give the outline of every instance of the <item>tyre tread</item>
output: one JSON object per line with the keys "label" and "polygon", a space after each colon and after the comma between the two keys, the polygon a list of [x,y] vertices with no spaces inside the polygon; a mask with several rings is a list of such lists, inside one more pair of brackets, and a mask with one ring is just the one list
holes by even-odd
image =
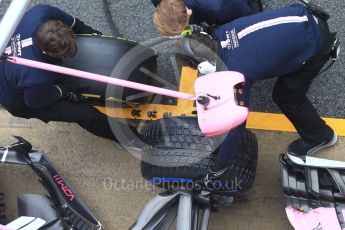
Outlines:
{"label": "tyre tread", "polygon": [[[182,117],[178,118],[166,118],[152,122],[148,126],[144,135],[145,141],[150,145],[143,150],[141,169],[143,177],[147,179],[158,178],[182,178],[196,180],[200,180],[206,173],[211,163],[212,165],[220,138],[209,138],[204,136],[199,129],[197,119],[193,117]],[[258,153],[258,145],[256,137],[251,131],[245,130],[242,137],[240,146],[238,150],[235,154],[233,163],[228,171],[228,175],[229,181],[235,178],[242,181],[242,191],[248,190],[253,185],[255,177]],[[168,132],[163,131],[168,129]]]}
{"label": "tyre tread", "polygon": [[6,223],[5,207],[5,200],[4,193],[0,193],[0,224],[5,225]]}

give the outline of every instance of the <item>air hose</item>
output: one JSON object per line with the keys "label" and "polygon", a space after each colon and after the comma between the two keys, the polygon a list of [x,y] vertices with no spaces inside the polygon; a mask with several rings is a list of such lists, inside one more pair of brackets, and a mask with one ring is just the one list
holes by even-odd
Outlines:
{"label": "air hose", "polygon": [[110,12],[109,4],[108,0],[102,0],[104,11],[105,16],[109,26],[114,36],[118,36],[121,37],[121,35],[117,27],[115,22],[113,21],[111,11]]}

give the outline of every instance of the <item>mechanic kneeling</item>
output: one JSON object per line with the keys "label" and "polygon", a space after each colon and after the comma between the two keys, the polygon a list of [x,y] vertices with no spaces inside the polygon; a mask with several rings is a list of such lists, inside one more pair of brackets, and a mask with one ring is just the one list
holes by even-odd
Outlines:
{"label": "mechanic kneeling", "polygon": [[[295,4],[290,6],[241,18],[217,28],[212,35],[213,41],[208,34],[193,34],[190,39],[186,38],[184,44],[186,52],[191,49],[193,57],[200,62],[207,60],[212,63],[216,63],[217,58],[222,59],[217,62],[217,70],[228,70],[241,72],[246,78],[245,90],[247,105],[251,82],[274,77],[279,77],[273,89],[273,100],[294,126],[301,138],[292,142],[287,149],[288,154],[299,157],[311,154],[323,148],[334,145],[337,140],[337,135],[320,117],[315,109],[306,96],[309,87],[324,65],[330,58],[336,35],[330,33],[327,22],[313,15],[308,8],[300,4]],[[234,154],[241,140],[241,134],[245,127],[245,123],[229,133],[221,145],[214,165],[210,167],[204,181],[207,186],[214,188],[216,182],[225,183],[225,173],[229,168]]]}
{"label": "mechanic kneeling", "polygon": [[[86,102],[81,94],[88,86],[82,85],[64,84],[58,81],[58,74],[51,72],[18,65],[4,61],[0,61],[0,103],[14,116],[25,118],[37,118],[45,122],[54,121],[71,122],[75,122],[90,132],[98,136],[113,140],[117,140],[109,125],[107,116],[103,114]],[[25,14],[12,37],[5,51],[6,55],[21,57],[50,64],[61,65],[64,58],[70,58],[76,55],[78,48],[75,38],[75,33],[82,34],[101,34],[100,32],[91,28],[78,19],[55,7],[44,5],[38,5],[33,7]],[[115,120],[111,120],[117,128],[125,125]]]}

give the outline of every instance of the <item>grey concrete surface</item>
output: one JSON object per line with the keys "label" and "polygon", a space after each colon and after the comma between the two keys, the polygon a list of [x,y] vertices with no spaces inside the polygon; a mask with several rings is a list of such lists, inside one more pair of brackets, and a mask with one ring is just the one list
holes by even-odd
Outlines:
{"label": "grey concrete surface", "polygon": [[[33,144],[33,148],[39,150],[45,151],[51,160],[84,200],[91,209],[100,218],[106,229],[126,229],[133,222],[141,207],[155,194],[155,190],[151,191],[147,191],[140,187],[137,189],[133,188],[134,184],[144,182],[140,174],[140,162],[131,155],[117,147],[114,143],[92,135],[75,125],[63,123],[64,124],[50,123],[47,125],[37,120],[33,120],[17,119],[12,117],[6,112],[1,109],[0,114],[1,120],[0,125],[1,129],[0,142],[2,146],[12,143],[16,140],[10,136],[15,135],[19,135],[25,138]],[[16,195],[26,193],[46,194],[39,181],[30,168],[17,166],[0,164],[0,189],[6,194],[7,212],[9,219],[13,219],[17,215],[16,206]]]}
{"label": "grey concrete surface", "polygon": [[[75,125],[51,123],[47,125],[39,121],[13,118],[6,111],[1,111],[1,133],[6,134],[0,136],[1,145],[9,144],[15,140],[10,135],[20,135],[32,143],[35,149],[44,150],[72,186],[99,218],[104,225],[105,229],[127,229],[133,222],[146,203],[159,189],[132,188],[133,184],[143,180],[140,174],[140,165],[138,160],[117,147],[111,142],[91,135]],[[212,215],[211,229],[229,229],[222,224],[226,223],[235,226],[230,229],[240,229],[236,225],[244,229],[250,229],[251,224],[267,223],[267,218],[257,219],[258,215],[242,216],[247,213],[251,213],[263,207],[270,210],[271,214],[281,211],[277,219],[284,220],[282,205],[273,207],[269,207],[280,202],[280,191],[278,169],[277,153],[283,150],[283,145],[280,149],[273,147],[260,149],[260,157],[257,181],[252,194],[248,195],[247,200],[228,208],[222,208],[220,212]],[[22,166],[5,165],[1,164],[0,169],[1,178],[0,185],[1,190],[6,193],[7,213],[10,220],[16,216],[15,195],[26,193],[33,193],[44,194],[44,190],[38,182],[36,177],[28,167]],[[270,168],[265,167],[263,160],[275,162],[275,164],[270,163]],[[239,221],[241,216],[246,218],[245,222]],[[120,187],[115,186],[117,181],[122,183]],[[265,203],[265,200],[274,200],[274,202]],[[271,165],[275,166],[271,172]],[[271,222],[273,227],[276,222]],[[271,135],[265,135],[270,139]],[[113,185],[108,181],[114,181]],[[242,225],[249,225],[246,228]],[[263,145],[264,140],[260,140]]]}
{"label": "grey concrete surface", "polygon": [[[76,125],[63,123],[58,124],[53,122],[46,124],[34,119],[29,120],[14,118],[4,111],[0,109],[0,146],[5,146],[15,141],[12,135],[18,135],[23,137],[33,144],[34,149],[41,150],[45,152],[63,175],[88,206],[96,215],[104,225],[104,229],[126,229],[133,224],[141,210],[150,199],[161,190],[152,186],[144,181],[140,173],[140,161],[110,141],[93,136]],[[224,229],[292,229],[284,213],[278,158],[279,154],[285,151],[286,145],[298,136],[294,133],[259,131],[254,130],[259,142],[259,157],[256,180],[252,189],[243,197],[236,199],[233,205],[226,207],[219,207],[218,212],[213,212],[211,216],[210,229],[220,230]],[[46,194],[33,172],[28,167],[0,164],[0,191],[6,194],[7,214],[10,220],[17,216],[16,206],[16,195],[27,193]],[[318,156],[330,159],[345,160],[345,156],[343,152],[344,138],[340,138],[336,146],[328,150],[321,152]]]}

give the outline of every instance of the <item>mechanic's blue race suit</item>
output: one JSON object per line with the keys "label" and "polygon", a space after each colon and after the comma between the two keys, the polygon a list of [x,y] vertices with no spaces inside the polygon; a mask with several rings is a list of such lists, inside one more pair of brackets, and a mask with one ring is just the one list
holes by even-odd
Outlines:
{"label": "mechanic's blue race suit", "polygon": [[[109,126],[107,117],[96,109],[87,103],[75,103],[62,100],[60,90],[55,85],[57,80],[58,74],[43,70],[22,66],[5,61],[0,61],[0,102],[12,115],[25,118],[37,118],[45,122],[54,121],[76,122],[81,126],[96,135],[107,138],[112,140],[116,140]],[[59,20],[72,28],[76,32],[91,28],[90,32],[95,31],[90,27],[82,24],[84,28],[80,28],[76,31],[76,21],[81,21],[57,8],[46,5],[37,5],[28,10],[22,19],[12,37],[5,52],[11,56],[16,56],[37,61],[58,65],[62,65],[62,60],[52,58],[44,54],[35,44],[34,37],[38,27],[49,20]]]}
{"label": "mechanic's blue race suit", "polygon": [[[19,110],[28,108],[33,109],[38,109],[52,104],[60,99],[60,92],[55,85],[57,74],[48,71],[22,66],[8,62],[0,62],[0,103],[6,108],[11,111]],[[62,59],[55,59],[43,54],[33,42],[34,35],[39,26],[45,22],[52,19],[59,20],[72,28],[75,18],[69,15],[55,7],[40,5],[32,8],[26,13],[15,31],[9,43],[10,55],[48,63],[62,65]]]}
{"label": "mechanic's blue race suit", "polygon": [[[192,14],[190,19],[190,23],[193,24],[204,25],[205,23],[210,26],[215,24],[217,25],[221,25],[240,17],[247,16],[253,13],[248,4],[247,0],[184,0],[187,7],[192,10]],[[151,0],[155,7],[156,7],[160,4],[161,0]]]}
{"label": "mechanic's blue race suit", "polygon": [[[251,82],[274,77],[279,77],[274,87],[273,94],[273,100],[292,123],[305,142],[312,143],[321,143],[333,135],[333,131],[320,117],[306,96],[309,86],[320,70],[330,57],[330,52],[333,42],[327,23],[311,14],[307,8],[299,3],[290,6],[275,10],[260,13],[235,20],[218,28],[213,35],[218,45],[217,53],[224,63],[226,69],[241,72],[245,77],[247,82],[245,91],[247,100]],[[245,124],[230,132],[221,146],[218,155],[219,160],[230,162],[239,145]]]}

